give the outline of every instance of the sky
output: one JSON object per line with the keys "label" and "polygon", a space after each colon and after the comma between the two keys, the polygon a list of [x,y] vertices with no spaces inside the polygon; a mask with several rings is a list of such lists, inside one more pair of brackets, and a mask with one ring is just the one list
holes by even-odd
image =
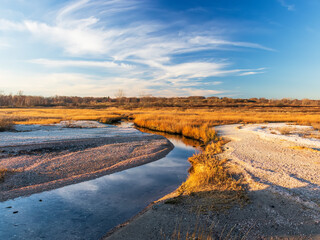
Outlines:
{"label": "sky", "polygon": [[114,96],[120,88],[127,97],[148,95],[169,97],[176,96],[211,96],[241,98],[261,97],[270,98],[301,98],[320,99],[320,0],[150,0],[0,0],[0,92],[6,94],[16,94],[19,90],[28,95],[55,96]]}

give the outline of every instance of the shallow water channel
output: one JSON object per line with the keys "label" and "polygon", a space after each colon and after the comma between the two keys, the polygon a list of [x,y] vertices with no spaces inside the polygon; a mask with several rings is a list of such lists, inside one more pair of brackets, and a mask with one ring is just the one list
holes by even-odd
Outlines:
{"label": "shallow water channel", "polygon": [[187,159],[195,153],[195,147],[186,144],[180,139],[168,139],[173,143],[175,147],[165,158],[137,167],[88,181],[33,195],[26,197],[22,197],[4,202],[0,202],[0,239],[99,239],[111,229],[121,223],[131,218],[142,210],[152,202],[171,192],[179,186],[187,177],[187,171],[190,166]]}

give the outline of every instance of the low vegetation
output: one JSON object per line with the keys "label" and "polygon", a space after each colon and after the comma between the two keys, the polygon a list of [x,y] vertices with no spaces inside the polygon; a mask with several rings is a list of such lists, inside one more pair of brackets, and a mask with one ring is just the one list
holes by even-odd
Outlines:
{"label": "low vegetation", "polygon": [[[63,120],[93,120],[105,123],[112,123],[124,119],[131,119],[135,118],[138,125],[143,125],[151,129],[177,133],[182,134],[183,123],[191,126],[203,126],[207,123],[208,127],[224,124],[247,123],[284,122],[290,122],[294,124],[309,125],[319,130],[320,122],[320,107],[288,107],[284,108],[280,107],[251,107],[245,106],[236,108],[226,107],[198,108],[138,108],[129,110],[121,107],[116,108],[94,109],[55,108],[0,108],[0,118],[4,117],[10,119],[16,124],[48,124],[57,123]],[[201,133],[194,133],[192,129],[185,128],[186,135],[194,136],[199,135],[200,138]],[[173,122],[174,126],[166,127],[164,122],[168,123]]]}
{"label": "low vegetation", "polygon": [[278,130],[280,134],[284,135],[288,135],[292,132],[292,128],[288,127],[283,127],[275,129]]}
{"label": "low vegetation", "polygon": [[188,179],[181,185],[177,191],[180,196],[191,196],[195,198],[197,202],[197,208],[201,207],[201,210],[219,210],[227,208],[231,206],[235,203],[244,203],[247,199],[243,186],[242,178],[237,175],[238,181],[226,165],[227,160],[222,160],[216,155],[222,152],[222,146],[224,143],[223,139],[218,141],[214,142],[207,145],[206,149],[202,152],[188,159],[191,164],[191,166]]}
{"label": "low vegetation", "polygon": [[289,148],[299,150],[305,150],[314,152],[318,152],[316,153],[320,152],[320,149],[318,149],[302,146],[294,146]]}
{"label": "low vegetation", "polygon": [[0,132],[5,131],[11,130],[13,129],[13,125],[14,125],[12,120],[11,119],[6,117],[2,117],[2,119],[0,116]]}
{"label": "low vegetation", "polygon": [[113,123],[121,120],[122,119],[127,118],[126,111],[120,110],[118,109],[116,113],[112,109],[107,110],[93,109],[70,109],[48,108],[33,108],[13,109],[0,109],[0,117],[7,119],[16,124],[53,124],[61,122],[59,121],[82,120],[89,120],[98,121],[104,123]]}
{"label": "low vegetation", "polygon": [[210,124],[200,120],[191,117],[185,116],[174,115],[170,116],[157,116],[150,114],[144,115],[139,115],[135,117],[134,122],[137,126],[149,129],[155,131],[159,131],[173,134],[177,134],[182,135],[189,138],[201,141],[205,144],[212,140],[217,140],[216,134],[214,130]]}
{"label": "low vegetation", "polygon": [[187,159],[191,164],[188,179],[181,185],[177,191],[178,196],[166,200],[166,203],[172,204],[176,204],[188,198],[192,198],[196,205],[197,210],[208,210],[226,208],[232,206],[235,202],[242,203],[246,200],[246,196],[240,176],[237,181],[227,166],[227,161],[219,158],[217,154],[222,153],[222,148],[225,143],[225,141],[218,137],[212,126],[204,120],[193,115],[180,114],[164,115],[143,114],[135,116],[134,123],[139,126],[155,131],[159,131],[174,134],[178,134],[191,139],[195,139],[201,142],[205,146],[201,152]]}

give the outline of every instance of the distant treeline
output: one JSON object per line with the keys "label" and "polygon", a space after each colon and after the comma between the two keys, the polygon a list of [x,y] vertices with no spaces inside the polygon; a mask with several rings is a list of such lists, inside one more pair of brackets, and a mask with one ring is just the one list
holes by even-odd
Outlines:
{"label": "distant treeline", "polygon": [[218,107],[238,107],[249,106],[272,107],[288,107],[311,106],[320,106],[320,100],[301,99],[303,100],[295,99],[275,99],[257,98],[243,99],[223,97],[224,98],[214,97],[193,96],[189,97],[173,97],[169,98],[159,97],[120,97],[116,98],[104,97],[86,97],[64,96],[45,97],[39,96],[29,96],[21,94],[13,95],[8,95],[0,94],[0,107],[60,107],[83,108],[123,107],[125,108],[166,107],[195,108]]}

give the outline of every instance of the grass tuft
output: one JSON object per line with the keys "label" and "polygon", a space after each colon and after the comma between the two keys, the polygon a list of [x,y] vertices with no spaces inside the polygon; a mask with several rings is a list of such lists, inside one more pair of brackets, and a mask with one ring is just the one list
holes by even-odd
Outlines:
{"label": "grass tuft", "polygon": [[8,171],[6,168],[0,168],[0,182],[3,182],[6,175]]}
{"label": "grass tuft", "polygon": [[302,150],[306,150],[314,152],[320,152],[320,150],[313,148],[302,146],[294,146],[289,148],[292,148],[290,149]]}
{"label": "grass tuft", "polygon": [[209,143],[204,151],[188,159],[191,164],[191,166],[188,179],[179,187],[177,191],[180,196],[187,195],[195,197],[198,203],[198,207],[209,210],[221,208],[227,208],[236,202],[242,202],[246,197],[241,178],[237,181],[226,165],[227,160],[220,160],[217,154],[221,153],[224,142],[223,140],[218,140],[220,141]]}

